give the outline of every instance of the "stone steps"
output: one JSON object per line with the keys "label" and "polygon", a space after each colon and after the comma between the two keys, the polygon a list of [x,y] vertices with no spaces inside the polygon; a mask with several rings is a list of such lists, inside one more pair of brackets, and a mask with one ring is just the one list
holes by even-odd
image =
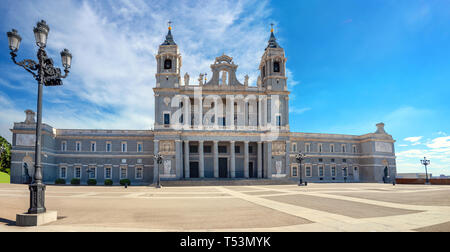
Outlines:
{"label": "stone steps", "polygon": [[286,185],[295,184],[299,181],[288,179],[190,179],[188,180],[169,180],[160,182],[162,186],[170,187],[183,186],[242,186],[263,185]]}

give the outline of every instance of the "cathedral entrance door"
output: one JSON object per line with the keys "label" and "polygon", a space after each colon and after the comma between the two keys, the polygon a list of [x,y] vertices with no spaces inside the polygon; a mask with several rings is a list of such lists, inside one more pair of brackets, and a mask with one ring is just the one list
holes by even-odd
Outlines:
{"label": "cathedral entrance door", "polygon": [[249,162],[248,166],[249,170],[249,178],[253,178],[255,177],[254,174],[253,162]]}
{"label": "cathedral entrance door", "polygon": [[219,178],[227,178],[228,176],[228,163],[227,165],[228,159],[226,158],[219,158]]}
{"label": "cathedral entrance door", "polygon": [[190,169],[190,178],[199,178],[199,163],[197,162],[191,162],[189,163]]}

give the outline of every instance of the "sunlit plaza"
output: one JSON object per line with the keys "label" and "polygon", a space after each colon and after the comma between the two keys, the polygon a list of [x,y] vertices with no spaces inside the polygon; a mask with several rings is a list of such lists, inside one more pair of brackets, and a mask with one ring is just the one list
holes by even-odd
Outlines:
{"label": "sunlit plaza", "polygon": [[29,191],[26,185],[0,184],[0,231],[199,231],[255,231],[259,232],[296,231],[329,231],[333,232],[350,231],[450,231],[450,186],[405,185],[348,183],[324,184],[311,184],[307,186],[287,185],[228,186],[167,187],[158,190],[152,187],[127,187],[47,186],[46,208],[58,210],[58,220],[38,227],[16,227],[15,222],[16,214],[23,212],[28,206]]}

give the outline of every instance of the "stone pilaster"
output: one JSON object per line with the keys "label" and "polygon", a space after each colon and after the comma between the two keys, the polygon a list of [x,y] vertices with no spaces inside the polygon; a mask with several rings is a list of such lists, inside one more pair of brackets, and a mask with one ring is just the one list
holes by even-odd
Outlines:
{"label": "stone pilaster", "polygon": [[249,143],[250,142],[246,141],[244,143],[244,176],[245,178],[249,178],[249,147]]}
{"label": "stone pilaster", "polygon": [[231,167],[230,165],[230,170],[231,178],[235,178],[236,177],[235,170],[235,141],[230,141],[230,152],[231,154],[230,159]]}
{"label": "stone pilaster", "polygon": [[262,178],[263,158],[262,160],[262,142],[258,141],[260,142],[257,142],[257,176],[258,178]]}
{"label": "stone pilaster", "polygon": [[185,170],[184,169],[185,178],[190,178],[190,166],[189,149],[189,141],[185,140],[187,141],[184,141],[185,145],[185,156],[184,158],[185,162],[184,166]]}
{"label": "stone pilaster", "polygon": [[213,156],[214,162],[214,176],[215,178],[219,178],[219,169],[218,164],[219,166],[218,155],[218,141],[213,141],[213,152],[214,158]]}
{"label": "stone pilaster", "polygon": [[205,177],[204,174],[204,141],[199,141],[199,176],[200,178],[204,178]]}

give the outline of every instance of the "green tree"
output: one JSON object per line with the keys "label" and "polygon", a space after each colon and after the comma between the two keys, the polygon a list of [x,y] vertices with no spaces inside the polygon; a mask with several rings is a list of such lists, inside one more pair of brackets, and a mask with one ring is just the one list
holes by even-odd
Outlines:
{"label": "green tree", "polygon": [[9,175],[10,175],[11,165],[11,145],[6,139],[1,136],[0,137],[0,153],[1,151],[0,160],[0,172],[3,172],[8,174]]}

